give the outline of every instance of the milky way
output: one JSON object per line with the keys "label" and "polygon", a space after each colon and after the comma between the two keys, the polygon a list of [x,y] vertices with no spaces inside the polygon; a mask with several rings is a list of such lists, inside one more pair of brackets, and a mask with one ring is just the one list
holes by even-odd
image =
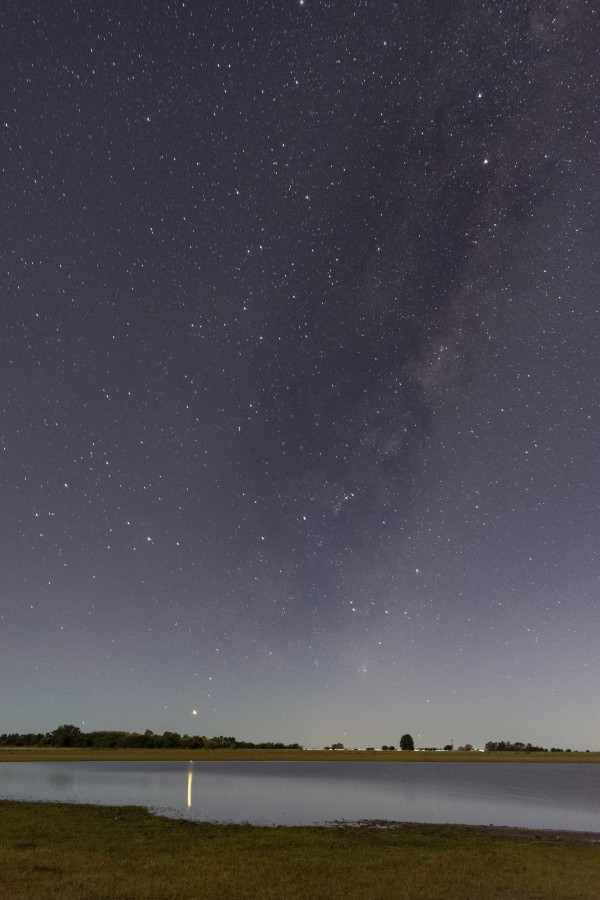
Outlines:
{"label": "milky way", "polygon": [[584,0],[506,3],[285,0],[46,4],[5,0],[0,15],[3,43],[1,368],[0,680],[4,686],[1,731],[45,731],[65,721],[96,728],[235,734],[239,739],[382,745],[409,731],[425,746],[504,739],[592,749],[600,746],[600,727],[593,714],[600,671],[600,573],[599,386],[600,34],[598,9]]}

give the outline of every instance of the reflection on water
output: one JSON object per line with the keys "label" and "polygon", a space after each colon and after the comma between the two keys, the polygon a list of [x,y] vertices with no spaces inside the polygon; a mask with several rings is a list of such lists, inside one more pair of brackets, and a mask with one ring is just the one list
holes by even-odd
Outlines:
{"label": "reflection on water", "polygon": [[[444,763],[258,762],[167,762],[0,763],[0,798],[146,806],[163,814],[207,821],[252,822],[258,824],[315,824],[340,820],[383,819],[399,821],[449,822],[595,831],[600,833],[600,766],[593,764]],[[194,778],[199,792],[193,802]]]}
{"label": "reflection on water", "polygon": [[55,789],[67,792],[70,790],[75,789],[77,781],[77,776],[75,772],[55,771],[57,772],[51,772],[48,777],[50,782]]}

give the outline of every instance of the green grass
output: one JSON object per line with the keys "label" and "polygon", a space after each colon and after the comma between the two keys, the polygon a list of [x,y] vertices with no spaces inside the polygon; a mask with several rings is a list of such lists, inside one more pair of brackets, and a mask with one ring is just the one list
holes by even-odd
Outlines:
{"label": "green grass", "polygon": [[476,763],[537,762],[551,763],[562,762],[600,763],[600,753],[594,752],[521,753],[505,752],[486,753],[474,752],[410,752],[404,751],[386,752],[343,750],[334,751],[316,750],[272,750],[250,749],[199,750],[117,749],[34,747],[1,747],[0,752],[0,762],[15,761],[132,761],[156,760],[171,761],[233,761],[273,761],[277,760],[298,761],[333,761],[422,762],[472,762]]}
{"label": "green grass", "polygon": [[557,839],[552,835],[444,826],[406,826],[386,829],[368,828],[266,828],[204,824],[158,818],[141,809],[1,801],[0,806],[0,896],[17,900],[143,900],[240,900],[250,898],[269,900],[385,900],[582,900],[597,900],[600,881],[600,846]]}

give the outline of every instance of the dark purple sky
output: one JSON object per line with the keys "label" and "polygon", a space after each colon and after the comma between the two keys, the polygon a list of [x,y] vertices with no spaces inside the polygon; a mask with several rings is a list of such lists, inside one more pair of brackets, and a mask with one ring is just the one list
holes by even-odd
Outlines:
{"label": "dark purple sky", "polygon": [[582,748],[600,748],[597,697],[600,674],[599,548],[600,16],[593,2],[390,2],[386,0],[215,0],[141,3],[5,0],[0,10],[2,111],[0,590],[1,731],[43,731],[69,721],[82,727],[234,734],[237,738],[380,746],[408,731],[423,745],[508,739]]}

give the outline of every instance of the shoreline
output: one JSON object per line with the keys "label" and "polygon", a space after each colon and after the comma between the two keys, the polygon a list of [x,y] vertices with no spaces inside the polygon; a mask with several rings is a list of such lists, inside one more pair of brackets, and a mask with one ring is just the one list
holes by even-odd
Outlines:
{"label": "shoreline", "polygon": [[265,825],[248,822],[190,819],[180,816],[170,816],[152,807],[95,803],[48,800],[24,800],[0,797],[0,810],[14,804],[22,809],[36,807],[57,808],[61,807],[86,808],[100,811],[112,808],[123,812],[133,810],[167,822],[174,822],[190,828],[215,828],[219,829],[240,828],[257,831],[290,830],[309,830],[332,829],[354,831],[390,832],[415,831],[430,837],[456,837],[468,835],[478,835],[537,843],[565,843],[600,844],[600,832],[585,830],[529,828],[522,826],[487,825],[452,822],[441,823],[380,819],[330,820],[323,823],[286,825],[282,824]]}
{"label": "shoreline", "polygon": [[331,827],[382,830],[418,829],[428,835],[449,835],[467,832],[495,837],[502,837],[540,843],[573,843],[600,844],[600,832],[589,831],[528,828],[519,826],[481,825],[476,825],[457,823],[426,823],[410,821],[400,821],[380,819],[365,819],[352,822],[337,819],[327,824]]}
{"label": "shoreline", "polygon": [[342,762],[378,762],[387,764],[418,763],[442,763],[505,764],[509,763],[576,764],[600,764],[600,752],[515,752],[441,751],[437,752],[419,751],[324,750],[261,750],[257,749],[211,750],[193,750],[113,748],[1,747],[0,752],[0,762],[130,761],[134,762],[153,761],[203,761],[233,761]]}

